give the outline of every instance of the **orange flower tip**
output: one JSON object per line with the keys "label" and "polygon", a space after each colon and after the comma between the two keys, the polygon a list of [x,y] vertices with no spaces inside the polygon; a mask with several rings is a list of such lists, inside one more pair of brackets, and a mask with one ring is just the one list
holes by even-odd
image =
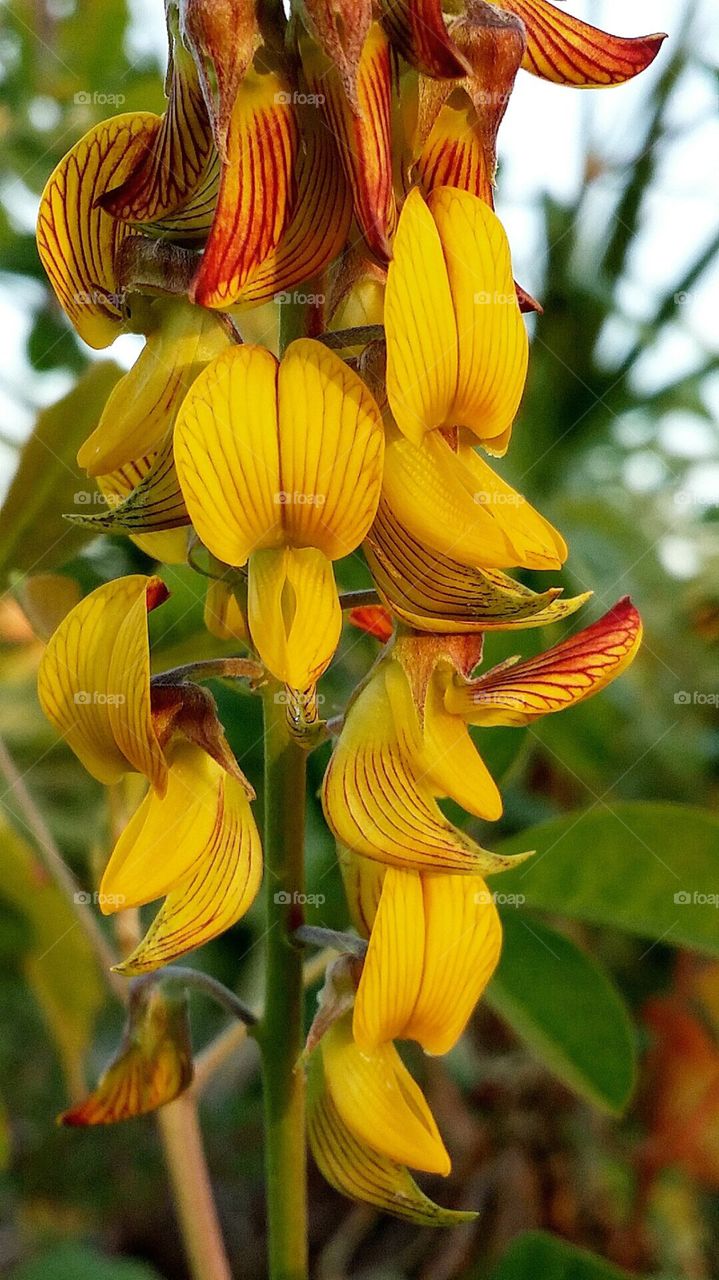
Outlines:
{"label": "orange flower tip", "polygon": [[545,314],[542,305],[527,291],[515,280],[515,288],[520,311],[523,313],[536,313],[540,315]]}
{"label": "orange flower tip", "polygon": [[158,577],[154,577],[149,580],[146,596],[147,610],[149,613],[169,599],[171,593],[163,580]]}
{"label": "orange flower tip", "polygon": [[386,643],[391,638],[393,631],[393,625],[391,615],[388,609],[381,605],[370,605],[350,609],[349,620],[352,625],[372,636],[382,643]]}

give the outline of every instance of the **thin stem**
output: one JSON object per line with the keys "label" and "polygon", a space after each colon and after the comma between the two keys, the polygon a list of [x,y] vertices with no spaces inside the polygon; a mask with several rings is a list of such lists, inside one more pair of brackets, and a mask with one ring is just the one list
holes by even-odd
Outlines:
{"label": "thin stem", "polygon": [[153,677],[152,683],[158,685],[175,684],[193,680],[198,681],[219,678],[228,678],[237,679],[244,678],[256,680],[262,677],[264,670],[260,664],[250,659],[239,657],[225,657],[194,662],[165,671]]}
{"label": "thin stem", "polygon": [[95,953],[106,981],[114,995],[124,1001],[126,997],[125,985],[121,979],[110,971],[118,959],[96,922],[93,912],[87,908],[87,895],[82,892],[75,877],[63,858],[41,813],[36,804],[2,738],[0,736],[0,771],[4,776],[11,792],[15,797],[26,826],[33,837],[48,871],[74,910],[78,923],[83,930]]}
{"label": "thin stem", "polygon": [[193,1280],[233,1280],[224,1247],[206,1163],[195,1101],[192,1095],[186,1094],[161,1108],[156,1117],[162,1140],[179,1222]]}
{"label": "thin stem", "polygon": [[276,685],[264,690],[265,738],[266,986],[265,1012],[257,1033],[262,1055],[264,1097],[269,1250],[269,1273],[271,1280],[305,1280],[308,1275],[305,1112],[305,1087],[302,1069],[296,1069],[303,1048],[303,966],[301,949],[293,944],[292,935],[302,922],[301,902],[304,894],[304,817],[306,782],[306,752],[289,737],[283,704],[275,699]]}
{"label": "thin stem", "polygon": [[383,325],[369,325],[333,331],[329,330],[318,335],[318,340],[331,349],[340,350],[355,346],[364,345],[372,341],[384,340],[385,333]]}
{"label": "thin stem", "polygon": [[200,991],[207,995],[233,1016],[248,1026],[256,1024],[258,1020],[256,1015],[225,985],[210,975],[187,966],[169,965],[160,970],[137,978],[130,984],[134,992],[144,987],[158,983],[174,983]]}
{"label": "thin stem", "polygon": [[295,938],[303,944],[323,948],[329,948],[338,952],[349,954],[362,958],[366,955],[368,946],[366,940],[354,934],[315,926],[302,925],[295,932]]}
{"label": "thin stem", "polygon": [[340,594],[340,606],[344,610],[365,606],[376,605],[380,603],[380,598],[376,590],[372,588],[344,592]]}

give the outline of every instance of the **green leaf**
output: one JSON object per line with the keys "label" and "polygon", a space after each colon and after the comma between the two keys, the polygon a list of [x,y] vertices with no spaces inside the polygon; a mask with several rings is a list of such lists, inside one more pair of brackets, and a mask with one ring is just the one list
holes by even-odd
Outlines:
{"label": "green leaf", "polygon": [[706,810],[667,803],[617,802],[609,808],[597,806],[533,827],[501,843],[497,851],[506,854],[535,848],[537,854],[522,866],[502,876],[501,892],[523,893],[527,907],[548,910],[594,924],[616,927],[652,940],[686,947],[719,956],[719,820]]}
{"label": "green leaf", "polygon": [[491,1274],[490,1280],[540,1280],[589,1280],[629,1280],[628,1273],[615,1267],[596,1255],[543,1232],[528,1232],[517,1238],[510,1246],[503,1259]]}
{"label": "green leaf", "polygon": [[84,1091],[83,1062],[90,1040],[96,1016],[103,1002],[104,993],[96,958],[71,905],[36,859],[29,845],[8,825],[0,826],[0,847],[3,871],[0,881],[0,897],[28,921],[31,931],[30,943],[21,958],[27,982],[41,1008],[60,1055],[71,1096],[76,1096]]}
{"label": "green leaf", "polygon": [[137,1261],[106,1257],[93,1249],[75,1244],[68,1243],[60,1245],[13,1270],[7,1280],[159,1280],[159,1274],[152,1268]]}
{"label": "green leaf", "polygon": [[88,503],[96,490],[96,484],[81,473],[75,460],[79,446],[95,427],[111,390],[123,371],[113,361],[102,361],[92,365],[69,393],[54,405],[40,412],[34,431],[23,449],[18,467],[0,514],[0,544],[3,548],[0,564],[0,577],[4,578],[10,570],[37,571],[63,563],[92,536],[87,530],[62,520],[63,513],[77,511],[83,496]]}
{"label": "green leaf", "polygon": [[516,910],[505,910],[502,915],[504,942],[500,964],[486,996],[489,1002],[551,1072],[582,1097],[610,1113],[621,1114],[630,1099],[636,1076],[635,1044],[632,1025],[624,1002],[605,971],[566,937]]}

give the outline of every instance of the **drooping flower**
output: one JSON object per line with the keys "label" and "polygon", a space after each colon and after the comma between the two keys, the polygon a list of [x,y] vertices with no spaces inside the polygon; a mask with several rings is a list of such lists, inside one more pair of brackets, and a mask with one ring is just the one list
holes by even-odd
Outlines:
{"label": "drooping flower", "polygon": [[103,1073],[97,1085],[87,1097],[58,1117],[61,1123],[71,1127],[110,1124],[148,1113],[173,1100],[189,1087],[193,1077],[192,1054],[186,995],[170,996],[156,987],[140,988],[131,993],[127,1023],[119,1050]]}
{"label": "drooping flower", "polygon": [[524,725],[541,716],[568,707],[598,692],[625,669],[635,655],[641,639],[641,621],[630,601],[624,599],[599,621],[536,658],[505,664],[474,679],[470,676],[481,651],[465,637],[403,636],[375,670],[350,707],[324,779],[323,801],[326,818],[338,841],[364,856],[408,870],[489,873],[505,869],[512,860],[489,853],[443,816],[435,797],[450,797],[469,813],[486,821],[496,820],[503,810],[500,795],[469,735],[467,726]]}
{"label": "drooping flower", "polygon": [[380,413],[362,381],[336,355],[309,339],[290,344],[280,363],[262,347],[241,346],[222,355],[196,380],[182,407],[175,430],[175,459],[185,500],[197,533],[212,553],[227,565],[248,566],[248,608],[250,633],[258,653],[274,677],[301,691],[314,684],[330,662],[341,631],[341,612],[331,562],[357,549],[374,518],[379,495],[384,444]]}
{"label": "drooping flower", "polygon": [[255,794],[231,755],[208,692],[190,684],[151,685],[147,613],[168,596],[161,579],[135,575],[100,586],[70,611],[49,642],[40,667],[37,687],[43,710],[90,773],[107,786],[133,770],[144,775],[150,784],[148,793],[117,842],[101,881],[99,903],[105,914],[166,898],[143,940],[117,970],[128,975],[151,970],[208,941],[235,923],[252,904],[261,880],[261,844],[249,803]]}

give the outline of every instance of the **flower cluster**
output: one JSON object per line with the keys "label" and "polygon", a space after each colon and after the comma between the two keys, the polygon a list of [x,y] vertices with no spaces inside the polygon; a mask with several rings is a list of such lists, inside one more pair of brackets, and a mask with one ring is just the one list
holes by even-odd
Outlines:
{"label": "flower cluster", "polygon": [[[469,734],[469,726],[525,725],[600,691],[632,661],[642,631],[637,613],[626,599],[591,626],[540,656],[478,674],[484,632],[543,626],[571,615],[587,598],[532,591],[505,570],[559,570],[568,552],[562,536],[487,461],[507,452],[527,373],[528,343],[522,312],[538,306],[514,280],[507,236],[493,209],[497,132],[519,68],[561,84],[585,87],[619,84],[649,65],[663,37],[619,39],[570,17],[545,0],[469,0],[447,16],[437,0],[306,0],[298,13],[259,20],[253,0],[167,0],[170,51],[166,113],[126,113],[96,125],[66,156],[47,182],[38,220],[38,249],[59,301],[84,341],[101,349],[127,329],[146,336],[140,359],[117,385],[78,460],[108,496],[108,510],[82,519],[96,528],[124,531],[159,562],[184,561],[189,529],[219,570],[208,598],[208,627],[246,643],[266,677],[284,686],[293,733],[309,748],[318,740],[316,685],[335,654],[343,622],[333,563],[362,550],[382,609],[367,625],[390,642],[347,710],[323,784],[324,813],[338,843],[351,916],[368,947],[348,971],[349,992],[310,1054],[310,1136],[317,1161],[330,1181],[349,1194],[425,1223],[452,1221],[417,1188],[407,1167],[446,1175],[450,1161],[428,1106],[393,1041],[414,1040],[429,1054],[444,1054],[457,1042],[499,959],[502,925],[485,877],[510,865],[448,819],[437,801],[447,798],[486,823],[501,817],[501,797]],[[155,968],[224,930],[247,910],[259,887],[261,856],[248,785],[231,756],[209,695],[185,680],[150,679],[147,615],[164,591],[160,579],[137,576],[103,585],[69,614],[50,643],[39,675],[42,706],[91,773],[106,784],[133,770],[146,776],[150,790],[111,855],[101,886],[108,909],[166,899],[146,938],[121,968],[129,974]],[[306,312],[305,330],[279,352],[241,338],[246,311],[272,300]]]}

